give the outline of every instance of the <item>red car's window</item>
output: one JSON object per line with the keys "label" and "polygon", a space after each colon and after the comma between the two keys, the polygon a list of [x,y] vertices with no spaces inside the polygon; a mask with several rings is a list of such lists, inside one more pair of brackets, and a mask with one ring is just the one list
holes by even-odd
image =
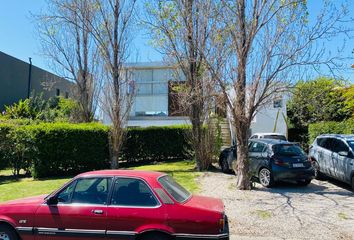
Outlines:
{"label": "red car's window", "polygon": [[61,203],[76,203],[97,204],[106,204],[110,186],[112,181],[112,178],[83,178],[75,181],[69,185],[58,194],[58,201]]}
{"label": "red car's window", "polygon": [[63,203],[69,203],[71,200],[72,194],[74,190],[76,183],[76,181],[73,182],[60,192],[57,196],[58,202]]}
{"label": "red car's window", "polygon": [[132,178],[118,178],[115,183],[111,203],[113,205],[125,206],[150,207],[154,207],[159,205],[159,204],[151,190],[143,180]]}
{"label": "red car's window", "polygon": [[191,193],[189,192],[179,184],[172,178],[170,176],[166,175],[158,179],[159,182],[162,186],[176,201],[181,203],[187,200],[191,195]]}

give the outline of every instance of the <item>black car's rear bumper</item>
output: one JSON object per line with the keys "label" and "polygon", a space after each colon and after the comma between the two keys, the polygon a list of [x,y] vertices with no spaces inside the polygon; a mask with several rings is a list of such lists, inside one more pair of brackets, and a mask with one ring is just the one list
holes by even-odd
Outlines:
{"label": "black car's rear bumper", "polygon": [[274,167],[273,165],[272,174],[273,172],[273,177],[275,181],[286,180],[310,180],[314,178],[314,175],[315,173],[313,168],[302,169],[302,168],[297,169],[291,168],[293,169],[285,169],[282,167]]}

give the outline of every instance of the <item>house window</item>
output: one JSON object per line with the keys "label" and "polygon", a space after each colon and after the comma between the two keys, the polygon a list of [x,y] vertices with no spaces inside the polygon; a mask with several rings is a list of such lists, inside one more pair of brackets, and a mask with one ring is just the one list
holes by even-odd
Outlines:
{"label": "house window", "polygon": [[273,102],[273,107],[276,108],[282,108],[282,99],[275,99]]}
{"label": "house window", "polygon": [[60,96],[60,89],[56,89],[56,96]]}
{"label": "house window", "polygon": [[65,92],[65,97],[66,99],[69,98],[69,93],[67,92]]}

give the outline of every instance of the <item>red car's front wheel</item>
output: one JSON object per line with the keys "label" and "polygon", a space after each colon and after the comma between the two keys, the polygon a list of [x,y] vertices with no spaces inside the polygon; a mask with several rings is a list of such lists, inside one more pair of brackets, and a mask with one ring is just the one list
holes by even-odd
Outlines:
{"label": "red car's front wheel", "polygon": [[16,232],[10,227],[6,225],[0,225],[0,240],[17,240],[18,238]]}

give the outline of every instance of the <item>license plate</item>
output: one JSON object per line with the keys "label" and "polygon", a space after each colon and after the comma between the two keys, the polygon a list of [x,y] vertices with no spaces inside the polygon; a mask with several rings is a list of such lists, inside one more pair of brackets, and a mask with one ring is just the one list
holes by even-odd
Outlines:
{"label": "license plate", "polygon": [[303,163],[294,163],[293,166],[295,168],[304,167]]}

